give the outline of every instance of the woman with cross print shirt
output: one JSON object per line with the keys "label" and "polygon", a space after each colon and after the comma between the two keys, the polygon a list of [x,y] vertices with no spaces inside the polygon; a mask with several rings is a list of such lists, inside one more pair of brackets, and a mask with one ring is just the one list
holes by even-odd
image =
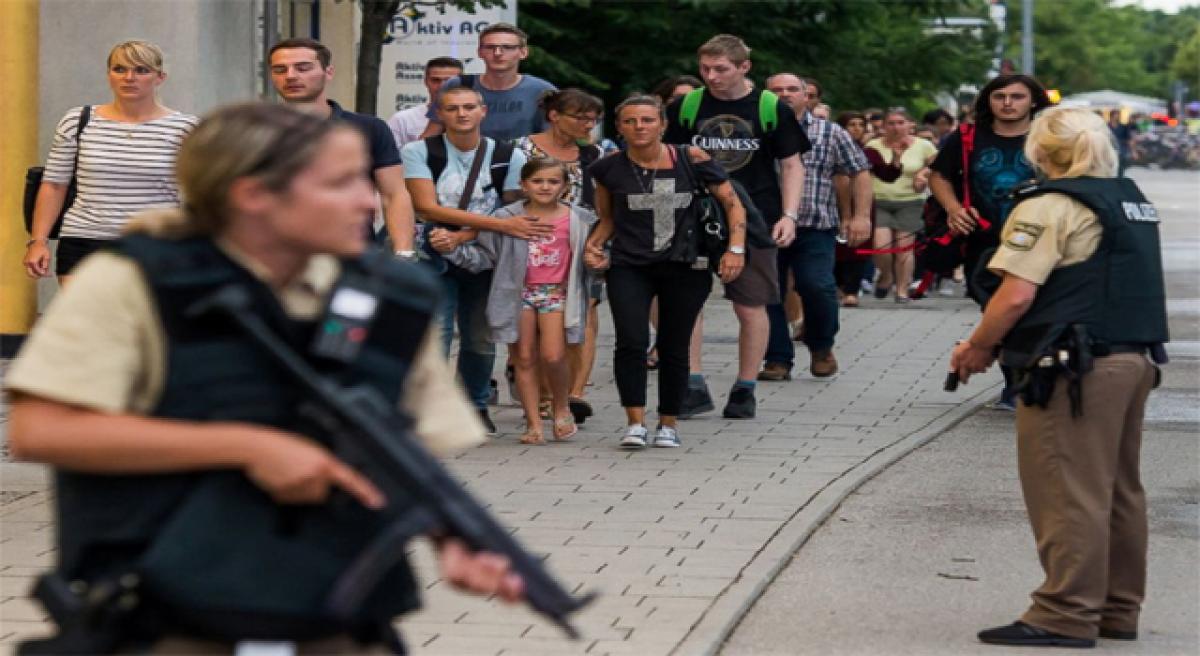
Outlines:
{"label": "woman with cross print shirt", "polygon": [[[679,447],[676,420],[686,389],[688,374],[688,345],[694,323],[712,287],[708,265],[677,261],[677,239],[684,221],[691,219],[688,209],[695,200],[693,182],[680,157],[686,153],[698,184],[704,184],[725,208],[730,224],[730,247],[721,260],[718,273],[724,283],[736,279],[744,267],[745,212],[721,167],[698,148],[679,149],[663,145],[664,118],[660,101],[654,96],[633,96],[616,107],[617,128],[629,147],[627,151],[600,159],[589,168],[595,183],[595,206],[599,220],[587,245],[584,258],[593,269],[607,269],[608,294],[616,332],[615,373],[619,396],[630,424],[620,446],[637,450],[652,442],[655,447]],[[651,300],[657,296],[659,304],[658,346],[660,359],[659,388],[659,426],[652,440],[644,424],[647,376],[645,353],[649,345],[648,323]],[[611,251],[606,256],[603,245],[611,238]]]}

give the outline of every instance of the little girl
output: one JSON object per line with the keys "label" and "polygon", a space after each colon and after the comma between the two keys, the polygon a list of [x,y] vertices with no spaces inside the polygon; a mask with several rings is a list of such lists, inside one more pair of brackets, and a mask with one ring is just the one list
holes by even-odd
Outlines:
{"label": "little girl", "polygon": [[526,216],[555,225],[550,237],[527,240],[489,231],[481,232],[477,239],[444,253],[447,260],[473,272],[494,269],[486,311],[493,342],[509,344],[511,364],[515,367],[517,389],[528,426],[519,441],[528,445],[545,443],[538,407],[539,395],[537,370],[540,365],[549,380],[553,399],[553,438],[564,442],[578,431],[568,405],[569,370],[565,356],[566,343],[578,344],[583,340],[588,299],[587,270],[583,261],[583,251],[593,217],[588,210],[568,206],[560,201],[567,181],[567,166],[553,158],[534,158],[521,169],[521,186],[526,199],[497,210],[495,217]]}

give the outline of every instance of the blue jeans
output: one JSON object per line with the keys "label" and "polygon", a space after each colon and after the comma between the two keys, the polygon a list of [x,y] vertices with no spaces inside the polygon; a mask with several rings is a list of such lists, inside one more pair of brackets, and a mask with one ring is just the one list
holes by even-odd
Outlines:
{"label": "blue jeans", "polygon": [[[789,275],[794,276],[796,289],[803,303],[805,343],[810,351],[815,352],[832,348],[839,327],[838,316],[838,297],[834,274],[836,237],[837,229],[820,230],[798,227],[795,241],[785,249],[779,249],[777,261],[782,298]],[[793,366],[795,353],[783,305],[775,304],[767,307],[771,333],[765,360]]]}
{"label": "blue jeans", "polygon": [[470,400],[477,408],[485,409],[490,395],[490,382],[494,364],[495,352],[494,344],[489,341],[490,331],[486,316],[486,307],[492,276],[490,270],[473,275],[460,269],[452,268],[440,276],[443,288],[443,300],[440,310],[443,352],[449,358],[456,322],[460,338],[460,346],[457,364],[457,371]]}

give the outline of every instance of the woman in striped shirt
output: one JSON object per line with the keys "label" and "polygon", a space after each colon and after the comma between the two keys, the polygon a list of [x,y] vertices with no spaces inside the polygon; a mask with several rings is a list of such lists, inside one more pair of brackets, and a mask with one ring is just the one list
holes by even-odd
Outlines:
{"label": "woman in striped shirt", "polygon": [[76,180],[78,194],[63,218],[55,272],[62,284],[72,269],[84,257],[119,236],[130,215],[145,209],[178,206],[180,201],[174,175],[175,156],[183,139],[194,127],[199,119],[163,106],[156,92],[166,78],[161,49],[146,41],[126,41],[115,46],[107,56],[108,80],[114,97],[111,103],[92,107],[91,117],[77,140],[76,133],[83,107],[72,108],[58,123],[39,190],[24,264],[28,274],[35,278],[50,275],[49,235],[64,205],[72,177]]}

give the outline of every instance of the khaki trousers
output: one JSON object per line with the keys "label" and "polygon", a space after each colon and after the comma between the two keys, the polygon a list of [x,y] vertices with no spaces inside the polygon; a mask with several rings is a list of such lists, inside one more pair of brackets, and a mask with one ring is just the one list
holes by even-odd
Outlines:
{"label": "khaki trousers", "polygon": [[1118,354],[1096,359],[1094,368],[1082,381],[1083,417],[1071,417],[1066,379],[1058,379],[1048,408],[1018,406],[1017,419],[1019,474],[1045,580],[1032,594],[1033,603],[1021,619],[1027,624],[1072,637],[1096,638],[1100,627],[1126,631],[1136,630],[1145,590],[1147,535],[1146,501],[1140,478],[1140,447],[1145,402],[1155,380],[1156,368],[1141,354]]}

